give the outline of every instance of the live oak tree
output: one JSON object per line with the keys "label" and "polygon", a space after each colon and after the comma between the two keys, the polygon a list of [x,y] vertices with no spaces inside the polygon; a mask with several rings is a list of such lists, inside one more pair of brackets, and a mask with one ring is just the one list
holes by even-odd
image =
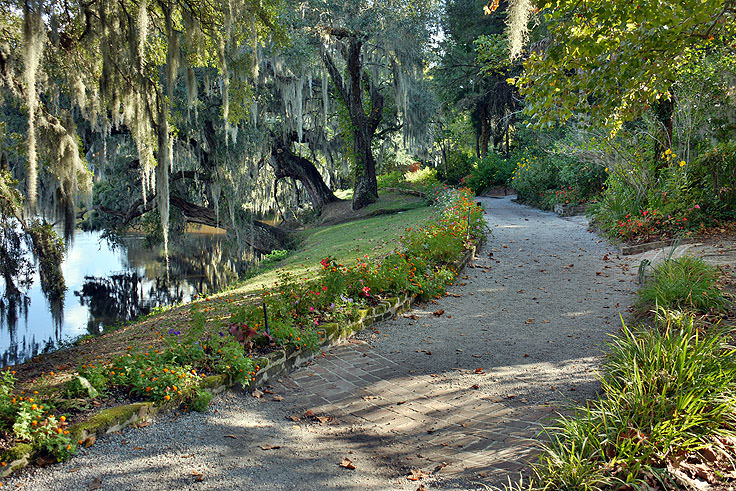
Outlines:
{"label": "live oak tree", "polygon": [[[423,73],[426,49],[435,20],[436,6],[432,1],[416,2],[408,5],[403,2],[368,2],[361,0],[306,2],[295,5],[294,10],[303,14],[303,20],[294,25],[307,46],[320,58],[321,75],[307,70],[300,75],[308,75],[311,81],[319,76],[326,109],[333,93],[336,100],[341,134],[345,144],[345,152],[351,164],[354,179],[353,208],[359,209],[377,200],[376,163],[373,146],[376,140],[388,132],[401,129],[404,143],[410,150],[421,151],[427,144],[426,127],[429,117],[426,96],[419,88]],[[325,76],[329,77],[329,87]]]}

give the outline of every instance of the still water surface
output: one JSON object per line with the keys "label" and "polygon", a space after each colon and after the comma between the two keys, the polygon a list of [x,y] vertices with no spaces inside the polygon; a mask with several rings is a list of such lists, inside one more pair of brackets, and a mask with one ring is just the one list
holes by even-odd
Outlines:
{"label": "still water surface", "polygon": [[[162,248],[149,249],[142,236],[132,235],[124,238],[121,245],[114,247],[101,238],[101,232],[76,231],[62,267],[67,289],[64,299],[52,305],[42,293],[37,273],[23,303],[12,307],[4,303],[0,309],[0,367],[20,363],[42,352],[55,349],[61,343],[85,334],[99,334],[106,327],[147,314],[154,308],[191,300],[195,295],[217,292],[236,279],[249,263],[247,253],[237,253],[231,248],[225,236],[216,234],[189,233],[170,244],[168,277]],[[0,292],[4,292],[4,285],[0,279]]]}

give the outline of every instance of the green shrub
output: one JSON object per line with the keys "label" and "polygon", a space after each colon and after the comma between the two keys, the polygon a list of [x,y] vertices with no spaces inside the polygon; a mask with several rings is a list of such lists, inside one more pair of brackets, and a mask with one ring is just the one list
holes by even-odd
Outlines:
{"label": "green shrub", "polygon": [[697,452],[714,446],[716,436],[727,439],[736,436],[733,424],[736,413],[736,353],[729,343],[731,333],[716,329],[704,334],[691,316],[660,310],[657,329],[630,329],[624,325],[622,334],[614,338],[602,369],[603,396],[578,409],[574,417],[563,417],[545,430],[549,439],[539,463],[535,466],[531,489],[580,489],[591,490],[648,487],[656,480],[666,489],[680,489],[680,483],[667,473],[667,462],[676,463],[685,456],[691,459],[701,458]]}
{"label": "green shrub", "polygon": [[736,219],[736,141],[729,141],[701,154],[688,166],[691,177],[692,185],[690,189],[692,193],[691,201],[699,203],[702,207],[705,214],[713,219]]}
{"label": "green shrub", "polygon": [[505,185],[509,184],[516,164],[513,159],[506,159],[495,153],[490,153],[485,157],[478,160],[467,178],[461,182],[469,187],[477,195],[492,186]]}
{"label": "green shrub", "polygon": [[705,312],[714,310],[723,311],[729,303],[716,285],[719,275],[718,269],[706,263],[700,258],[684,256],[680,258],[666,260],[654,268],[653,275],[638,292],[641,306],[652,307],[656,305],[669,309],[686,309]]}
{"label": "green shrub", "polygon": [[460,184],[462,180],[472,172],[475,167],[474,158],[470,155],[457,151],[449,151],[447,157],[446,162],[437,168],[437,176],[441,181],[450,185],[456,185]]}
{"label": "green shrub", "polygon": [[198,390],[195,398],[191,402],[189,407],[194,411],[200,412],[204,412],[207,410],[210,403],[213,397],[214,397],[212,393],[207,390]]}
{"label": "green shrub", "polygon": [[399,170],[391,170],[393,171],[383,174],[377,176],[377,183],[379,189],[402,187],[406,184],[406,180],[403,172]]}
{"label": "green shrub", "polygon": [[544,209],[552,209],[555,204],[577,204],[597,201],[605,178],[605,171],[599,166],[564,155],[556,154],[538,153],[526,151],[515,156],[513,160],[517,164],[511,175],[511,185],[515,189],[520,200]]}

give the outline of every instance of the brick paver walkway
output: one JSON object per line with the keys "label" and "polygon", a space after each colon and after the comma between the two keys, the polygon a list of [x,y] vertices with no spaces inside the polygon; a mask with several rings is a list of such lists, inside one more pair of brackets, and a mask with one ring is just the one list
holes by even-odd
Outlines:
{"label": "brick paver walkway", "polygon": [[435,470],[443,474],[473,474],[490,481],[503,481],[509,473],[521,471],[535,451],[542,421],[553,413],[553,408],[547,405],[526,405],[513,408],[508,405],[478,397],[473,390],[450,392],[438,387],[432,375],[415,375],[406,365],[400,365],[377,353],[365,342],[353,340],[331,350],[311,365],[301,368],[277,385],[276,392],[290,392],[289,396],[317,415],[333,417],[342,424],[359,426],[363,434],[362,445],[393,461],[403,461],[407,467]]}

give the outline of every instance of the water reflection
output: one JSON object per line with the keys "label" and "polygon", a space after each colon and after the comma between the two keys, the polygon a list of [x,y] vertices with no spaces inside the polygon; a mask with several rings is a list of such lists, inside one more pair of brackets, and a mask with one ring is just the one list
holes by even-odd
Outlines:
{"label": "water reflection", "polygon": [[67,254],[62,268],[67,287],[66,297],[50,301],[41,292],[37,273],[32,287],[24,295],[0,300],[0,366],[10,365],[22,362],[42,352],[55,349],[63,341],[85,334],[100,334],[108,326],[120,323],[148,313],[155,308],[190,300],[194,296],[201,293],[209,294],[220,290],[240,276],[251,262],[250,254],[237,251],[224,235],[195,233],[187,234],[170,244],[168,276],[162,249],[147,247],[144,238],[136,236],[124,237],[119,245],[114,246],[101,239],[101,233],[76,231],[73,240],[68,242]]}

